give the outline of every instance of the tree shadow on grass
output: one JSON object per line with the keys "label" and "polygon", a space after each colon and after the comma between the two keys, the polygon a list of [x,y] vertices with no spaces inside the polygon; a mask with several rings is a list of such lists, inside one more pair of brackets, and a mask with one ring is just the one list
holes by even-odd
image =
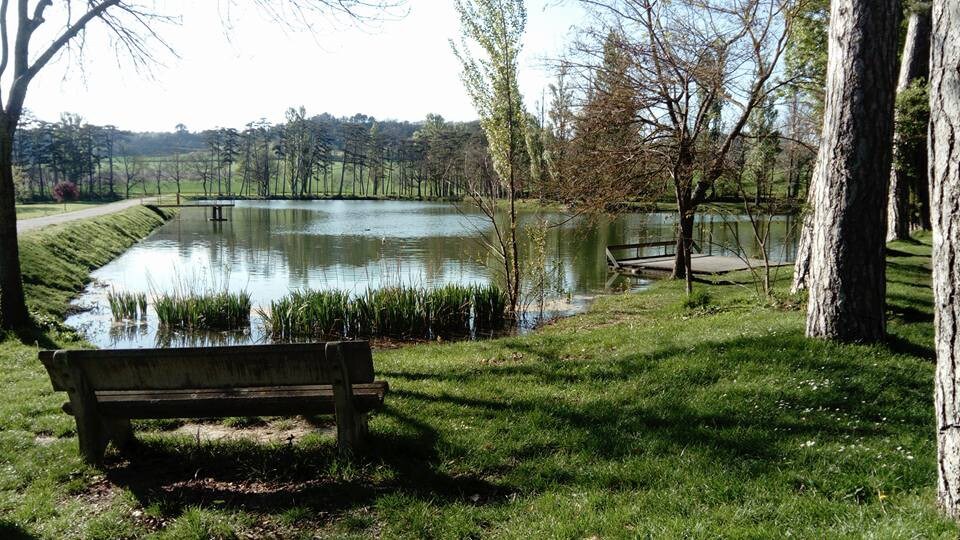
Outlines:
{"label": "tree shadow on grass", "polygon": [[887,280],[888,285],[893,284],[916,288],[921,288],[929,290],[932,290],[932,286],[928,283],[912,282],[894,279],[895,278],[888,277]]}
{"label": "tree shadow on grass", "polygon": [[918,344],[895,334],[889,333],[886,339],[886,346],[891,352],[908,355],[924,359],[932,362],[936,360],[936,350],[932,347]]}
{"label": "tree shadow on grass", "polygon": [[[859,346],[830,344],[806,339],[799,334],[766,336],[704,342],[695,347],[668,347],[649,354],[629,354],[592,362],[585,369],[583,359],[566,359],[554,345],[536,352],[542,361],[495,367],[473,375],[474,384],[484,377],[490,381],[524,380],[536,387],[562,387],[574,384],[594,384],[598,389],[575,401],[465,394],[463,376],[449,378],[443,373],[418,373],[408,379],[402,376],[391,392],[424,411],[456,410],[475,423],[507,415],[520,432],[536,430],[535,421],[564,431],[564,439],[576,442],[562,448],[537,442],[526,444],[519,441],[511,462],[528,461],[549,452],[584,453],[602,461],[619,462],[655,448],[662,455],[675,455],[692,450],[722,469],[743,471],[749,477],[766,475],[780,461],[783,437],[843,439],[887,435],[903,423],[924,425],[926,418],[915,418],[897,408],[901,402],[881,404],[890,424],[868,421],[854,426],[835,421],[827,423],[804,420],[800,411],[842,411],[864,419],[879,420],[876,399],[884,389],[905,399],[926,399],[926,385],[888,366],[863,366]],[[739,369],[762,371],[766,369],[791,382],[720,399],[715,386],[729,384],[730,373]],[[744,402],[773,404],[790,402],[791,411],[757,410],[744,406]],[[649,380],[649,392],[641,384],[633,394],[616,393],[618,383]],[[575,485],[578,471],[568,471],[552,480]],[[685,365],[684,360],[694,354],[707,358],[702,364]],[[924,358],[926,351],[916,348],[905,352]],[[896,345],[903,348],[912,344],[902,339]],[[740,404],[724,405],[728,399]],[[703,399],[717,399],[705,405]]]}
{"label": "tree shadow on grass", "polygon": [[887,260],[886,265],[888,271],[892,270],[907,275],[917,276],[921,279],[930,279],[930,270],[921,266],[915,264],[894,262]]}
{"label": "tree shadow on grass", "polygon": [[3,538],[7,540],[31,540],[39,537],[29,532],[16,524],[6,520],[0,519],[0,538]]}
{"label": "tree shadow on grass", "polygon": [[[182,439],[149,439],[126,459],[113,458],[106,470],[107,479],[130,490],[144,507],[153,505],[174,516],[191,506],[277,514],[291,508],[309,509],[322,520],[333,520],[354,509],[374,505],[382,496],[399,492],[435,504],[499,504],[517,492],[534,493],[539,489],[633,488],[645,481],[642,474],[605,474],[635,459],[648,460],[639,470],[649,475],[674,474],[669,458],[686,454],[687,463],[750,480],[779,477],[785,443],[886,437],[929,428],[930,419],[911,405],[928,400],[928,381],[912,376],[894,360],[864,365],[864,347],[811,341],[798,332],[705,340],[694,346],[664,346],[649,352],[611,352],[608,358],[570,358],[569,345],[576,336],[509,343],[507,350],[523,351],[526,360],[498,365],[439,367],[435,370],[378,372],[392,383],[386,407],[378,413],[390,420],[389,430],[374,422],[368,451],[351,459],[340,459],[330,441],[267,445],[251,443],[195,443]],[[802,411],[841,411],[859,420],[849,423]],[[753,373],[762,378],[739,387],[735,380]],[[469,426],[472,436],[454,426]]]}
{"label": "tree shadow on grass", "polygon": [[904,322],[909,324],[920,323],[932,323],[935,316],[931,313],[908,305],[900,304],[888,303],[888,310],[893,316],[898,318]]}
{"label": "tree shadow on grass", "polygon": [[[884,254],[888,257],[913,257],[920,256],[917,254],[903,251],[887,246]],[[923,245],[922,243],[916,240],[908,242],[913,245]]]}

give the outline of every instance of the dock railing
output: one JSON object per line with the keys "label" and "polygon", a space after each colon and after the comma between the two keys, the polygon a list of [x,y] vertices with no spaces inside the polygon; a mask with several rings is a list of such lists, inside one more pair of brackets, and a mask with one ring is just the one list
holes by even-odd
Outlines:
{"label": "dock railing", "polygon": [[[620,269],[622,260],[638,260],[658,258],[675,255],[676,240],[657,240],[628,244],[618,244],[608,245],[605,250],[609,265],[615,269]],[[621,252],[635,249],[633,257],[617,257],[614,252]],[[662,248],[662,253],[656,254],[644,254],[648,248]],[[699,245],[693,241],[691,251],[695,253],[699,253],[700,249]]]}

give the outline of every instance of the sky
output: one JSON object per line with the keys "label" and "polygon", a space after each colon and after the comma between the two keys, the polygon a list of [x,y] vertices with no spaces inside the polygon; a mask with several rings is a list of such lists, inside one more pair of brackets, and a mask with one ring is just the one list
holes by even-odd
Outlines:
{"label": "sky", "polygon": [[[328,20],[319,22],[312,30],[284,28],[250,7],[253,0],[165,0],[156,1],[159,11],[177,16],[178,22],[153,27],[176,52],[176,56],[154,46],[158,59],[149,72],[139,71],[117,50],[102,25],[91,28],[86,37],[83,56],[63,54],[47,67],[32,82],[25,106],[38,118],[52,122],[63,112],[77,113],[87,122],[138,131],[171,131],[181,122],[192,132],[215,127],[243,127],[246,123],[261,118],[280,123],[288,106],[305,106],[309,115],[328,112],[339,117],[362,113],[381,119],[421,120],[430,112],[458,122],[477,118],[460,80],[460,67],[449,46],[449,40],[459,36],[459,22],[451,0],[408,0],[404,17],[364,27]],[[552,78],[547,65],[565,50],[573,26],[583,22],[584,13],[574,0],[527,0],[528,20],[518,76],[527,107],[533,110]],[[53,30],[56,21],[50,16],[47,31]]]}

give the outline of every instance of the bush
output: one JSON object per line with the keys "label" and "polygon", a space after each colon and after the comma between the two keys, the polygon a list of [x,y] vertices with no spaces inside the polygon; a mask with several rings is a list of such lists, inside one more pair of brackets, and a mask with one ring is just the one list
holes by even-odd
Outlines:
{"label": "bush", "polygon": [[77,200],[79,196],[79,191],[77,186],[73,182],[65,181],[60,181],[53,187],[52,194],[54,198],[57,202],[64,202]]}
{"label": "bush", "polygon": [[705,291],[695,291],[686,298],[683,303],[684,308],[690,310],[703,309],[709,306],[712,300],[710,294]]}

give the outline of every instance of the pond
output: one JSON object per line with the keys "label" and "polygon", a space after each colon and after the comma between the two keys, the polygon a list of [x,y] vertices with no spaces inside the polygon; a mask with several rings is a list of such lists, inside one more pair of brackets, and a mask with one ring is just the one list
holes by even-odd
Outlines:
{"label": "pond", "polygon": [[[100,348],[157,347],[253,343],[267,340],[255,314],[249,332],[190,334],[161,332],[152,308],[144,325],[113,324],[106,297],[109,290],[154,293],[176,290],[247,290],[255,307],[263,307],[297,289],[339,289],[356,293],[383,285],[404,284],[430,287],[447,283],[485,283],[498,280],[497,263],[480,239],[492,233],[492,226],[471,206],[437,202],[324,200],[320,201],[241,201],[225,211],[226,223],[208,222],[209,209],[187,209],[124,254],[92,274],[93,281],[74,303],[77,310],[65,321]],[[605,245],[674,237],[674,213],[632,213],[609,218],[570,216],[559,211],[522,210],[523,231],[543,230],[540,250],[527,234],[523,243],[524,261],[542,259],[540,274],[546,277],[542,295],[527,291],[531,322],[582,311],[598,294],[644,288],[648,280],[608,273]],[[752,256],[758,250],[749,221],[741,216],[705,214],[698,216],[697,240],[704,250],[719,254],[734,252],[739,244]],[[796,218],[775,216],[767,249],[773,260],[792,260],[796,246],[792,238]]]}

